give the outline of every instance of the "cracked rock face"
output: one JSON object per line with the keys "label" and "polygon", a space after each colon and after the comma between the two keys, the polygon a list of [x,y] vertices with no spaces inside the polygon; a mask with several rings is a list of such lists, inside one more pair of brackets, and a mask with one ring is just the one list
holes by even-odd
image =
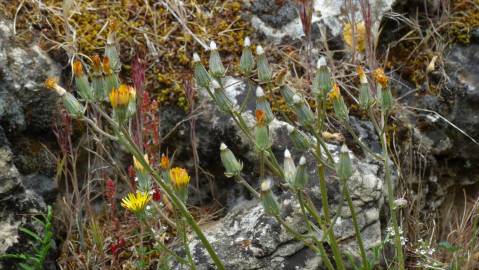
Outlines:
{"label": "cracked rock face", "polygon": [[[15,142],[10,142],[9,138],[16,140],[20,138],[39,144],[34,134],[42,134],[37,137],[46,137],[45,131],[50,129],[56,102],[56,96],[52,93],[48,93],[43,87],[43,82],[48,76],[59,75],[59,70],[47,56],[36,45],[28,46],[17,44],[14,40],[11,22],[0,20],[0,172],[0,254],[28,252],[32,244],[31,239],[19,231],[20,226],[36,231],[40,229],[29,216],[45,213],[46,209],[46,202],[51,203],[55,197],[56,187],[52,178],[28,171],[22,172],[15,163],[19,157],[15,149]],[[18,269],[13,262],[1,260],[0,269]],[[24,158],[35,155],[31,149],[21,149],[28,155]],[[39,162],[46,164],[49,160],[42,158]],[[25,177],[22,173],[31,174]]]}
{"label": "cracked rock face", "polygon": [[[252,26],[269,40],[276,44],[281,43],[286,40],[299,40],[304,34],[299,16],[295,5],[295,1],[291,0],[278,1],[264,0],[257,0],[252,3],[251,9],[252,13],[251,20]],[[323,25],[327,29],[333,40],[341,35],[343,27],[343,22],[347,21],[347,15],[345,12],[345,0],[313,0],[313,8],[314,8],[312,21],[313,29],[313,34],[320,32],[314,30]],[[381,20],[385,12],[389,10],[396,1],[394,0],[381,0],[379,1],[370,1],[371,5],[371,13],[373,21],[378,24],[373,27],[378,27]],[[359,6],[359,0],[352,0],[353,3],[357,9],[355,17],[358,21],[362,21],[362,17]]]}
{"label": "cracked rock face", "polygon": [[[258,200],[242,196],[242,192],[231,195],[237,198],[225,217],[202,229],[225,264],[226,269],[321,269],[322,265],[321,259],[301,242],[297,241],[273,218],[267,215]],[[351,153],[354,172],[348,184],[356,209],[365,244],[368,250],[381,242],[381,234],[380,212],[383,205],[383,182],[381,178],[381,166],[368,158],[359,159]],[[198,121],[209,121],[211,133],[222,134],[216,130],[223,130],[227,137],[216,136],[217,141],[209,141],[212,154],[219,157],[219,146],[222,141],[228,141],[228,146],[244,164],[243,177],[254,187],[258,187],[258,175],[257,163],[254,152],[243,135],[236,127],[232,119],[221,114],[209,100],[206,111]],[[340,241],[341,249],[356,255],[358,248],[355,242],[354,233],[349,209],[345,204],[339,210],[339,203],[343,197],[338,179],[333,171],[327,170],[328,193],[330,206],[333,214],[338,214],[334,230]],[[284,220],[301,233],[307,232],[298,201],[287,191],[282,190],[278,184],[279,179],[274,179],[275,185],[274,192],[280,203]],[[294,150],[287,131],[287,123],[275,119],[270,125],[270,131],[273,138],[273,151],[282,165],[283,151],[287,148],[292,152],[293,159],[298,163],[301,153]],[[310,177],[309,186],[305,189],[318,210],[322,208],[320,191],[318,183],[316,163],[311,153],[307,153],[306,157]],[[198,269],[215,269],[212,261],[199,240],[191,234],[190,245]],[[245,84],[241,81],[228,76],[225,81],[227,95],[236,104],[241,104],[246,96]],[[250,97],[243,115],[248,125],[253,126],[254,98]],[[326,144],[335,160],[339,159],[340,145]],[[178,264],[173,269],[183,269]],[[242,189],[236,183],[235,190]],[[323,236],[320,231],[318,237]],[[221,163],[216,164],[222,168]]]}

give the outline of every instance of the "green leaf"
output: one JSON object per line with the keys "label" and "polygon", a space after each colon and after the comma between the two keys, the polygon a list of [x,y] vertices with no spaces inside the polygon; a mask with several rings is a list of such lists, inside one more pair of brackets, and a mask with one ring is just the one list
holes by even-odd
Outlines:
{"label": "green leaf", "polygon": [[439,243],[439,247],[446,250],[447,251],[448,251],[453,253],[459,250],[460,248],[456,246],[453,245],[447,241],[443,241]]}
{"label": "green leaf", "polygon": [[37,234],[30,230],[26,228],[20,227],[22,228],[19,228],[20,231],[28,235],[34,239],[39,242],[42,242],[42,238]]}
{"label": "green leaf", "polygon": [[23,263],[19,263],[20,268],[24,270],[35,270],[34,268],[28,265]]}

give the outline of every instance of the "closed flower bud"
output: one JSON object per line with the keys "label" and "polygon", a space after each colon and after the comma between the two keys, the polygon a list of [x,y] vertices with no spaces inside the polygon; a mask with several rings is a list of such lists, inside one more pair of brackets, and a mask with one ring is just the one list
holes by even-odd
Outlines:
{"label": "closed flower bud", "polygon": [[104,91],[109,94],[112,89],[117,89],[120,85],[120,81],[118,75],[115,73],[113,73],[110,67],[110,61],[109,59],[106,55],[103,59],[103,70],[105,74],[104,86],[105,90]]}
{"label": "closed flower bud", "polygon": [[250,39],[246,36],[244,43],[244,45],[242,53],[240,60],[240,69],[243,74],[243,75],[247,76],[251,73],[254,68],[255,62],[250,46]]}
{"label": "closed flower bud", "polygon": [[257,66],[258,77],[260,81],[264,82],[268,82],[271,81],[272,77],[272,72],[269,66],[269,64],[263,49],[259,44],[256,49],[257,55],[258,55]]}
{"label": "closed flower bud", "polygon": [[110,65],[111,68],[114,73],[118,73],[120,71],[121,67],[121,63],[118,52],[116,48],[115,39],[114,41],[114,36],[111,32],[108,38],[107,43],[105,49],[105,56],[109,59]]}
{"label": "closed flower bud", "polygon": [[[152,189],[152,185],[150,177],[147,173],[147,168],[144,167],[140,161],[138,161],[133,155],[133,164],[135,169],[137,173],[138,183],[138,190],[144,192],[150,192]],[[149,163],[148,155],[146,154],[145,153],[144,158],[147,163]]]}
{"label": "closed flower bud", "polygon": [[280,91],[287,104],[289,107],[293,107],[294,106],[294,102],[293,97],[297,94],[291,88],[286,85],[282,85],[284,86],[281,86]]}
{"label": "closed flower bud", "polygon": [[318,61],[317,70],[314,78],[312,84],[312,92],[318,97],[322,99],[324,98],[331,89],[331,75],[329,69],[326,64],[326,60],[324,56],[322,56]]}
{"label": "closed flower bud", "polygon": [[266,97],[265,97],[263,89],[259,86],[258,85],[256,92],[257,99],[256,100],[256,109],[258,110],[262,110],[265,114],[266,118],[266,122],[269,123],[274,119],[274,116],[270,105]]}
{"label": "closed flower bud", "polygon": [[231,110],[232,106],[232,102],[231,101],[226,95],[226,94],[219,84],[216,80],[213,80],[211,84],[211,85],[213,89],[214,98],[217,105],[222,112],[227,113]]}
{"label": "closed flower bud", "polygon": [[357,68],[358,75],[360,79],[359,94],[359,104],[361,108],[361,109],[366,110],[373,104],[374,100],[371,94],[368,81],[363,69],[360,65]]}
{"label": "closed flower bud", "polygon": [[378,99],[380,103],[382,109],[386,111],[388,111],[392,109],[394,101],[392,94],[389,87],[384,88],[378,89]]}
{"label": "closed flower bud", "polygon": [[285,181],[291,186],[293,186],[294,181],[296,174],[296,167],[294,163],[294,161],[291,156],[291,154],[287,148],[284,153],[284,159],[283,163],[284,177]]}
{"label": "closed flower bud", "polygon": [[170,163],[168,156],[164,154],[161,155],[160,163],[160,167],[164,170],[165,170],[169,169]]}
{"label": "closed flower bud", "polygon": [[65,92],[65,93],[62,97],[64,105],[69,114],[74,118],[82,118],[86,109],[73,95],[68,92]]}
{"label": "closed flower bud", "polygon": [[310,147],[311,143],[310,140],[306,134],[292,126],[288,125],[287,127],[289,135],[295,147],[299,150],[303,151],[307,151]]}
{"label": "closed flower bud", "polygon": [[93,100],[93,92],[90,86],[90,84],[87,77],[84,73],[83,71],[83,67],[81,62],[77,60],[76,59],[73,63],[73,68],[75,80],[75,84],[77,88],[78,92],[83,99],[89,101]]}
{"label": "closed flower bud", "polygon": [[348,150],[345,144],[341,148],[339,156],[339,160],[336,166],[336,170],[337,174],[340,179],[347,180],[352,174],[352,165]]}
{"label": "closed flower bud", "polygon": [[261,201],[266,213],[273,216],[278,216],[280,213],[280,207],[271,189],[273,184],[271,179],[266,179],[268,180],[264,180],[261,184]]}
{"label": "closed flower bud", "polygon": [[224,76],[225,72],[225,69],[222,63],[222,61],[216,46],[216,43],[213,41],[211,41],[210,46],[209,71],[210,70],[211,75],[216,78],[220,78]]}
{"label": "closed flower bud", "polygon": [[298,118],[299,121],[302,126],[309,127],[313,124],[314,120],[314,114],[311,110],[307,103],[297,94],[293,96],[294,109],[295,113]]}
{"label": "closed flower bud", "polygon": [[221,143],[220,150],[220,154],[221,160],[226,171],[225,174],[228,177],[238,176],[241,173],[243,166],[236,158],[230,149],[223,143]]}
{"label": "closed flower bud", "polygon": [[194,76],[199,86],[205,88],[209,88],[211,80],[210,76],[201,62],[200,59],[199,55],[195,52],[193,55],[193,62]]}
{"label": "closed flower bud", "polygon": [[92,63],[91,82],[91,86],[94,92],[94,95],[97,100],[104,100],[106,99],[108,95],[107,94],[109,90],[106,88],[104,79],[102,71],[101,60],[99,56],[95,55],[91,57]]}
{"label": "closed flower bud", "polygon": [[295,178],[293,184],[294,188],[299,190],[304,189],[304,188],[307,184],[309,180],[309,176],[307,172],[306,163],[306,158],[303,156],[301,156],[298,167],[297,168]]}

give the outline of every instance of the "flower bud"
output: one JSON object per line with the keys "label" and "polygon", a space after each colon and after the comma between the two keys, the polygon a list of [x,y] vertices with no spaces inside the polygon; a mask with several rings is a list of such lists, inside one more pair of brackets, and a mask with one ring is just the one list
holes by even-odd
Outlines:
{"label": "flower bud", "polygon": [[169,169],[170,163],[168,156],[164,154],[162,154],[160,160],[160,167],[164,170],[165,170]]}
{"label": "flower bud", "polygon": [[264,53],[264,50],[259,44],[256,49],[256,52],[258,57],[257,66],[258,76],[259,80],[263,82],[267,82],[271,81],[272,77],[272,73],[270,69],[268,61]]}
{"label": "flower bud", "polygon": [[304,188],[307,184],[309,180],[309,176],[307,172],[306,163],[306,158],[303,156],[301,156],[298,167],[297,166],[296,175],[294,181],[293,187],[296,189],[300,190]]}
{"label": "flower bud", "polygon": [[184,168],[176,167],[171,169],[169,174],[169,178],[173,187],[183,202],[186,202],[187,198],[187,191],[188,191],[187,187],[190,181],[190,177],[188,173]]}
{"label": "flower bud", "polygon": [[93,90],[95,99],[101,101],[105,100],[107,98],[109,90],[108,90],[106,85],[105,84],[105,80],[102,73],[101,64],[101,60],[99,56],[95,55],[91,57],[92,61],[91,82],[91,87]]}
{"label": "flower bud", "polygon": [[352,174],[352,165],[347,147],[346,148],[346,144],[341,147],[339,161],[336,166],[336,171],[339,178],[343,180],[347,180]]}
{"label": "flower bud", "polygon": [[264,94],[264,93],[263,89],[259,86],[258,85],[256,92],[257,99],[256,100],[256,108],[257,110],[261,110],[266,113],[265,114],[266,118],[266,122],[269,123],[274,119],[274,116],[272,110],[268,101]]}
{"label": "flower bud", "polygon": [[250,39],[246,36],[244,43],[244,45],[242,53],[240,60],[240,69],[243,74],[243,75],[247,76],[251,73],[254,68],[255,63],[254,59],[253,54],[250,47]]}
{"label": "flower bud", "polygon": [[228,113],[232,107],[232,103],[228,97],[227,98],[226,94],[219,83],[215,80],[213,80],[211,84],[211,85],[213,89],[214,98],[219,109],[224,113]]}
{"label": "flower bud", "polygon": [[271,189],[272,189],[273,184],[271,179],[266,179],[268,180],[264,180],[261,184],[261,201],[266,213],[273,216],[278,216],[280,213],[280,208],[278,203]]}
{"label": "flower bud", "polygon": [[368,81],[363,69],[360,65],[357,68],[358,75],[360,79],[359,94],[359,104],[361,109],[366,110],[371,106],[374,102],[373,98],[371,94]]}
{"label": "flower bud", "polygon": [[314,114],[311,110],[310,108],[305,101],[301,99],[299,95],[297,95],[297,94],[293,96],[294,110],[299,121],[301,125],[306,127],[311,126],[314,122]]}
{"label": "flower bud", "polygon": [[294,102],[293,98],[296,94],[295,92],[286,85],[282,85],[284,86],[281,86],[280,91],[282,95],[289,107],[293,107],[294,106]]}
{"label": "flower bud", "polygon": [[193,55],[193,62],[194,76],[198,85],[201,87],[205,88],[209,88],[211,80],[210,76],[201,62],[200,59],[199,55],[195,52]]}
{"label": "flower bud", "polygon": [[74,118],[79,118],[83,117],[86,108],[80,103],[78,101],[71,93],[67,92],[65,92],[65,93],[62,97],[64,105],[69,114]]}
{"label": "flower bud", "polygon": [[228,177],[238,176],[241,173],[243,166],[236,158],[230,149],[223,143],[221,143],[220,150],[220,154],[221,160],[226,171],[225,174]]}
{"label": "flower bud", "polygon": [[217,49],[216,43],[212,40],[210,44],[210,49],[209,68],[211,75],[216,78],[220,78],[224,76],[225,72],[225,69],[222,63],[222,62],[221,58]]}
{"label": "flower bud", "polygon": [[115,42],[116,43],[113,32],[111,32],[108,36],[107,43],[105,49],[105,55],[110,61],[110,66],[112,69],[114,73],[116,73],[120,72],[121,67],[121,63],[119,55],[116,46]]}
{"label": "flower bud", "polygon": [[299,150],[303,151],[307,151],[310,147],[311,143],[310,140],[306,134],[305,134],[301,131],[290,125],[287,126],[287,127],[289,135],[295,147]]}
{"label": "flower bud", "polygon": [[389,87],[383,88],[380,87],[380,89],[378,89],[378,99],[380,103],[382,109],[386,111],[388,111],[392,109],[394,100],[391,92]]}
{"label": "flower bud", "polygon": [[293,186],[295,177],[296,175],[296,167],[294,163],[294,161],[291,156],[291,154],[287,148],[284,153],[284,159],[283,163],[284,177],[285,181],[291,186]]}
{"label": "flower bud", "polygon": [[[138,190],[144,192],[150,192],[152,189],[152,185],[150,177],[147,172],[147,169],[143,166],[141,162],[139,161],[133,156],[133,164],[135,169],[137,173],[136,173],[138,180]],[[149,163],[148,155],[146,154],[145,153],[144,158],[147,163]]]}
{"label": "flower bud", "polygon": [[320,98],[324,98],[331,89],[331,76],[330,71],[326,64],[326,60],[324,56],[321,56],[321,57],[318,61],[316,74],[313,80],[312,86],[312,90],[313,94]]}

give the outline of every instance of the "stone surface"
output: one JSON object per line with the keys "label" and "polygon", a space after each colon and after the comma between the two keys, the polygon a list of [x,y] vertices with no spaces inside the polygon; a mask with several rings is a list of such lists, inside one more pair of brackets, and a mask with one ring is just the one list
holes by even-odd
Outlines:
{"label": "stone surface", "polygon": [[[295,240],[271,217],[266,214],[259,201],[240,195],[248,192],[231,193],[229,201],[233,201],[226,216],[202,229],[228,269],[321,269],[321,260],[302,243]],[[350,180],[349,184],[367,249],[381,243],[381,226],[379,214],[383,206],[383,183],[381,179],[381,166],[367,157],[361,159],[352,155],[354,173]],[[205,112],[198,120],[199,124],[206,121],[209,126],[209,134],[219,134],[210,136],[208,140],[201,141],[208,144],[201,146],[209,149],[210,156],[219,157],[219,145],[223,140],[244,164],[243,177],[254,187],[258,186],[258,174],[257,161],[253,150],[245,137],[236,127],[232,119],[223,115],[208,100]],[[342,195],[338,180],[333,171],[327,169],[328,194],[333,212],[339,214],[334,230],[341,240],[341,248],[353,254],[357,252],[349,209],[343,206],[342,212],[337,212]],[[302,233],[306,233],[306,225],[302,217],[299,204],[293,196],[276,184],[275,193],[282,206],[282,216],[292,226]],[[301,154],[294,150],[287,134],[287,123],[275,119],[270,125],[270,130],[273,141],[273,150],[281,164],[285,148],[291,149],[293,158],[298,162]],[[321,210],[321,200],[316,169],[316,163],[311,153],[306,153],[310,180],[307,192],[317,208]],[[242,104],[247,93],[243,82],[228,76],[225,80],[227,94],[234,104]],[[191,236],[190,247],[197,263],[198,269],[214,269],[208,254],[196,237]],[[243,116],[250,127],[254,125],[252,111],[254,107],[254,98],[250,98]],[[328,144],[334,159],[338,159],[340,145]],[[234,184],[234,180],[228,179],[234,190],[243,190],[241,186]],[[223,168],[218,160],[216,171],[220,173]],[[182,269],[179,265],[174,269]]]}
{"label": "stone surface", "polygon": [[[300,19],[293,0],[276,1],[266,0],[257,0],[252,3],[251,10],[252,12],[251,21],[254,28],[272,42],[278,44],[285,40],[298,40],[304,35]],[[348,14],[345,13],[345,0],[313,0],[313,6],[314,8],[312,21],[313,25],[313,32],[320,33],[314,30],[321,26],[325,26],[329,34],[328,39],[336,39],[341,35],[343,27],[343,22],[345,22]],[[385,12],[389,10],[396,1],[392,0],[382,0],[378,1],[371,1],[371,15],[376,28],[379,24]],[[355,17],[357,21],[362,21],[362,17],[359,5],[359,0],[353,0],[356,10]]]}
{"label": "stone surface", "polygon": [[[46,209],[45,199],[50,203],[54,200],[55,191],[52,178],[39,174],[33,174],[25,177],[15,163],[20,156],[12,150],[16,148],[15,141],[22,140],[40,145],[37,138],[47,139],[52,121],[57,99],[54,94],[44,90],[43,82],[48,76],[59,75],[59,70],[56,66],[37,45],[26,46],[15,42],[11,23],[0,19],[0,161],[0,254],[28,252],[32,246],[31,238],[19,232],[19,227],[25,227],[36,231],[40,229],[37,224],[33,222],[31,216],[45,213]],[[1,260],[0,269],[18,269],[14,262]],[[27,148],[22,150],[25,160],[38,153]],[[35,163],[47,164],[49,160],[45,158],[36,159]]]}

